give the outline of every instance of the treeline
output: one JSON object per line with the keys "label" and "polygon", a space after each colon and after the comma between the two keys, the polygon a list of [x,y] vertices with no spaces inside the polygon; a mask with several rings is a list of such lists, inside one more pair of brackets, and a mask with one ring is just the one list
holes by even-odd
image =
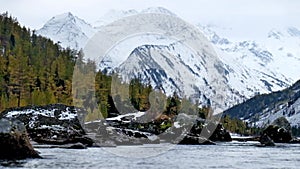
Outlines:
{"label": "treeline", "polygon": [[3,110],[9,107],[17,107],[32,104],[37,105],[55,103],[63,103],[68,105],[72,104],[71,91],[71,81],[73,69],[76,59],[76,52],[69,49],[62,49],[59,44],[55,44],[49,39],[36,35],[35,31],[20,26],[16,18],[10,16],[6,13],[0,15],[0,110]]}
{"label": "treeline", "polygon": [[175,92],[172,96],[168,97],[160,90],[154,89],[150,84],[150,82],[146,83],[142,83],[142,80],[138,77],[127,83],[122,80],[117,74],[111,73],[109,75],[104,71],[95,71],[96,67],[93,61],[82,62],[82,52],[80,52],[77,63],[74,70],[73,83],[73,87],[74,105],[82,107],[89,111],[89,113],[86,120],[90,120],[115,116],[121,114],[125,114],[140,111],[148,111],[147,115],[152,116],[151,119],[159,118],[160,115],[166,115],[169,117],[173,117],[182,112],[189,114],[193,112],[195,114],[198,110],[197,106],[192,104],[187,99],[180,99],[178,95]]}
{"label": "treeline", "polygon": [[263,129],[262,128],[254,127],[249,124],[246,122],[239,119],[235,117],[233,117],[233,118],[225,114],[221,119],[220,123],[221,122],[223,124],[224,128],[233,133],[235,133],[246,136],[251,135],[260,135]]}

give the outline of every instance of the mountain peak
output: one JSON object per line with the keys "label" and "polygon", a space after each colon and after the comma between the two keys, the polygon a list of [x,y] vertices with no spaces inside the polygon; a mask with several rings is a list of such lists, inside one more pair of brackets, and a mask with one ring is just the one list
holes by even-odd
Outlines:
{"label": "mountain peak", "polygon": [[61,16],[70,17],[74,17],[74,16],[71,12],[67,12],[60,15],[63,15]]}
{"label": "mountain peak", "polygon": [[104,25],[106,25],[113,22],[125,17],[131,16],[139,14],[164,14],[173,16],[177,16],[176,15],[167,9],[162,7],[152,7],[138,11],[133,9],[127,10],[110,10],[104,15],[100,18],[94,23],[95,28],[98,28]]}
{"label": "mountain peak", "polygon": [[86,42],[95,32],[91,25],[87,23],[83,20],[75,16],[70,12],[67,12],[62,14],[52,17],[41,29],[37,30],[37,34],[43,35],[51,39],[56,42],[61,42],[62,47],[69,47],[73,49],[78,49],[83,48]]}
{"label": "mountain peak", "polygon": [[173,16],[175,16],[177,15],[167,9],[163,7],[150,7],[148,8],[143,10],[139,13],[154,13],[161,14],[165,14]]}
{"label": "mountain peak", "polygon": [[110,10],[96,21],[94,24],[95,29],[96,28],[100,27],[104,25],[106,25],[115,21],[124,17],[125,17],[129,16],[134,15],[139,13],[135,10],[131,9],[132,10],[123,11],[125,10]]}
{"label": "mountain peak", "polygon": [[63,13],[55,16],[50,19],[50,21],[57,20],[55,21],[60,20],[64,20],[62,21],[71,20],[75,20],[76,19],[76,15],[75,17],[71,12],[65,12],[67,13]]}

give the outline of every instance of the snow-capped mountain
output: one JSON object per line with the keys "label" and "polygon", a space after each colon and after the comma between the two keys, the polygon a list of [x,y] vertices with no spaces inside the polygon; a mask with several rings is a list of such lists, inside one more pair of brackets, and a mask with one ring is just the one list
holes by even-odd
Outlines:
{"label": "snow-capped mountain", "polygon": [[[267,33],[265,38],[239,41],[232,41],[229,36],[223,37],[223,30],[208,26],[197,25],[211,43],[218,56],[218,68],[215,67],[215,71],[219,72],[218,76],[223,80],[226,96],[226,103],[222,103],[222,108],[225,109],[244,100],[260,93],[268,93],[282,89],[287,87],[300,78],[296,72],[300,72],[300,34],[297,28],[291,27],[281,30],[274,29]],[[137,76],[137,72],[143,73],[145,79],[151,79],[152,86],[162,86],[167,94],[172,94],[174,91],[192,95],[201,101],[213,97],[214,89],[210,89],[209,79],[207,70],[207,66],[203,60],[203,55],[196,57],[194,53],[186,49],[181,45],[173,40],[164,40],[164,42],[152,43],[159,41],[159,37],[148,41],[145,36],[141,38],[144,40],[132,40],[127,42],[131,45],[120,46],[118,50],[104,57],[99,68],[104,69],[116,70],[125,73],[125,79],[130,77]],[[160,8],[151,8],[139,11],[134,10],[124,11],[111,11],[102,17],[92,26],[88,24],[69,13],[57,16],[48,21],[42,29],[38,31],[41,34],[61,43],[64,47],[69,46],[76,49],[83,48],[94,32],[102,29],[101,27],[125,17],[128,17],[139,14],[151,14],[155,13],[173,16],[177,16],[166,9]],[[211,101],[221,104],[221,99],[212,98]],[[182,78],[190,77],[191,81],[183,81]],[[227,33],[231,31],[234,35],[234,30],[225,28]],[[166,27],[162,27],[168,24],[161,24],[162,29],[170,29]],[[165,68],[158,67],[163,64]],[[118,53],[124,53],[120,57]]]}
{"label": "snow-capped mountain", "polygon": [[[219,51],[219,55],[222,60],[226,60],[228,58],[232,59],[236,62],[249,68],[255,71],[259,70],[264,73],[281,80],[285,82],[290,85],[300,79],[300,75],[298,73],[300,70],[299,64],[300,58],[300,40],[299,31],[296,27],[291,27],[283,28],[279,30],[273,29],[269,32],[267,32],[265,37],[258,39],[239,41],[231,41],[227,38],[222,37],[213,30],[220,30],[224,34],[221,29],[214,26],[203,26],[199,25],[200,28],[211,42],[214,44],[216,50],[221,50],[221,52]],[[279,88],[273,87],[272,91],[276,91],[287,85],[279,85]],[[228,35],[230,31],[234,34],[234,30],[227,29],[226,35]],[[227,55],[230,55],[230,57],[223,57]]]}
{"label": "snow-capped mountain", "polygon": [[61,46],[65,47],[69,47],[72,49],[77,49],[77,50],[83,47],[91,36],[95,33],[95,31],[92,26],[87,23],[83,20],[75,16],[69,12],[70,13],[65,13],[51,18],[42,28],[36,31],[36,33],[49,38],[53,40],[55,42],[59,42]]}
{"label": "snow-capped mountain", "polygon": [[276,66],[277,60],[281,57],[275,58],[276,52],[271,52],[266,48],[264,43],[259,43],[253,40],[238,42],[233,42],[226,38],[221,37],[213,31],[208,27],[203,26],[199,26],[200,28],[211,42],[214,44],[214,47],[219,57],[225,65],[229,73],[228,75],[228,79],[230,86],[235,89],[248,98],[252,97],[255,94],[263,93],[267,93],[279,90],[289,86],[291,84],[296,80],[296,78],[292,78],[291,73],[282,73],[278,68],[274,68],[274,64]]}
{"label": "snow-capped mountain", "polygon": [[[223,68],[217,60],[213,65],[219,65],[215,67],[211,70],[207,67],[206,63],[211,61],[205,57],[205,53],[198,55],[189,51],[190,50],[178,42],[167,46],[165,45],[146,45],[140,46],[134,49],[127,59],[114,69],[113,70],[121,75],[127,81],[134,78],[141,78],[142,81],[146,82],[150,81],[151,85],[162,90],[169,96],[175,92],[182,97],[187,97],[204,105],[208,104],[209,102],[218,108],[223,110],[228,107],[236,104],[243,98],[236,91],[226,84],[226,72],[222,70]],[[219,98],[216,92],[220,92],[216,85],[211,85],[210,81],[212,73],[217,77],[224,79],[220,80],[218,85],[222,86],[227,91],[222,91],[225,96],[224,98]]]}
{"label": "snow-capped mountain", "polygon": [[[179,19],[177,20],[173,17],[169,15],[152,13],[134,16],[119,20],[103,28],[90,42],[84,50],[86,58],[97,60],[99,68],[119,73],[127,82],[131,79],[140,75],[144,81],[150,80],[153,87],[162,89],[168,95],[172,95],[175,91],[179,96],[189,98],[195,101],[199,101],[203,104],[210,104],[218,111],[223,110],[241,101],[243,98],[237,91],[229,87],[227,83],[225,67],[220,60],[215,54],[209,41],[199,32],[197,28],[189,25]],[[121,38],[126,37],[126,41],[122,41],[110,48],[103,56],[100,57],[92,51],[98,51],[103,46],[102,41],[98,36],[102,37],[101,32],[106,32],[104,36],[109,37],[107,44],[112,38],[120,39],[112,36],[117,35]],[[147,38],[147,34],[152,30],[156,30],[157,41],[151,43],[151,38]],[[162,38],[166,44],[154,45],[158,40],[161,44]],[[136,36],[128,38],[127,34],[131,35],[134,32]],[[125,35],[119,32],[124,29],[127,30]],[[165,35],[170,35],[168,39],[164,39]],[[177,38],[169,38],[175,34]],[[123,26],[129,24],[129,29]],[[141,42],[136,44],[138,46],[131,46],[137,42]],[[149,21],[152,24],[149,30]],[[151,37],[156,35],[149,33]],[[135,30],[130,27],[134,25]]]}
{"label": "snow-capped mountain", "polygon": [[[250,75],[245,77],[255,77],[270,87],[264,88],[270,91],[257,90],[260,81],[253,79],[248,79],[246,83],[248,85],[255,85],[250,88],[262,93],[268,93],[272,91],[276,91],[292,84],[296,81],[300,79],[300,67],[298,66],[300,62],[300,31],[294,27],[290,27],[278,29],[273,29],[267,33],[265,38],[254,40],[250,40],[239,42],[233,42],[225,38],[218,35],[213,31],[214,27],[206,26],[202,26],[206,36],[210,39],[219,53],[219,57],[223,60],[224,64],[228,65],[235,70],[237,67],[234,66],[233,62],[240,66],[241,70],[247,68]],[[224,113],[234,117],[241,118],[254,126],[264,127],[271,123],[276,119],[283,116],[290,122],[292,126],[300,126],[300,104],[299,81],[292,86],[282,91],[270,93],[271,94],[257,96],[241,104],[234,106]],[[233,79],[243,79],[244,75]],[[233,73],[234,77],[240,73]]]}
{"label": "snow-capped mountain", "polygon": [[36,31],[37,34],[47,37],[51,39],[55,42],[59,42],[62,47],[74,49],[78,50],[84,48],[88,40],[103,26],[118,20],[125,17],[140,14],[152,13],[156,13],[175,16],[175,14],[164,8],[160,7],[152,7],[140,11],[132,10],[125,11],[115,10],[111,10],[96,21],[93,26],[69,12],[52,17],[42,28]]}

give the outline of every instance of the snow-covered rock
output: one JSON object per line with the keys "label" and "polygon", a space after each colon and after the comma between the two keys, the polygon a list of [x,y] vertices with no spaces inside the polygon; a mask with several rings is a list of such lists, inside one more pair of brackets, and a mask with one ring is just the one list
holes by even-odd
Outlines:
{"label": "snow-covered rock", "polygon": [[[136,119],[146,114],[144,113],[146,112],[137,112],[135,113],[129,113],[120,115],[115,117],[107,118],[106,117],[106,121],[116,121],[114,120],[119,121],[123,121],[124,123],[124,118],[125,119],[138,120]],[[131,122],[129,121],[125,121],[126,122]]]}
{"label": "snow-covered rock", "polygon": [[83,144],[87,144],[91,145],[92,141],[88,138],[84,137],[85,133],[78,118],[78,114],[82,120],[86,114],[86,111],[80,108],[73,107],[60,104],[51,104],[53,105],[39,106],[29,106],[25,107],[15,108],[8,109],[1,113],[1,117],[12,119],[17,119],[24,123],[29,135],[34,141],[42,143],[63,144],[78,142],[82,142]]}

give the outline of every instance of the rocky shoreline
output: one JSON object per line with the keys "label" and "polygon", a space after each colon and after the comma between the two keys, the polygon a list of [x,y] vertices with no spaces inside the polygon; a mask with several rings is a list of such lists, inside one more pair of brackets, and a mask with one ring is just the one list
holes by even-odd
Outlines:
{"label": "rocky shoreline", "polygon": [[13,159],[36,158],[41,158],[39,154],[32,148],[55,148],[78,149],[84,149],[88,147],[113,147],[123,145],[159,144],[163,142],[176,144],[195,145],[213,145],[217,142],[229,142],[233,140],[242,141],[259,141],[262,146],[274,146],[276,142],[285,143],[299,143],[297,139],[293,139],[289,131],[290,127],[287,121],[283,119],[278,120],[268,127],[265,130],[260,137],[236,138],[231,138],[230,134],[221,124],[199,118],[195,118],[196,120],[191,121],[192,118],[184,114],[180,114],[176,117],[177,121],[173,122],[173,124],[166,128],[163,127],[167,122],[166,117],[145,123],[141,123],[144,114],[140,112],[123,115],[118,117],[84,123],[84,118],[87,113],[84,109],[60,104],[53,104],[44,106],[30,106],[5,110],[0,115],[0,144],[1,148],[0,159]]}

